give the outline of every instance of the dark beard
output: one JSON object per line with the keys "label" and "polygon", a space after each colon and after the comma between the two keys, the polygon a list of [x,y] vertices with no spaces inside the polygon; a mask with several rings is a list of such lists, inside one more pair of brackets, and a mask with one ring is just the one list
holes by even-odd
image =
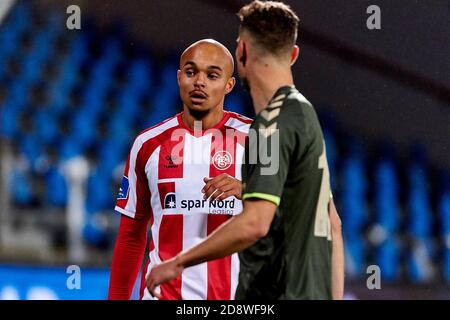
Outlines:
{"label": "dark beard", "polygon": [[249,92],[251,91],[250,84],[247,78],[241,78],[241,84],[244,90],[248,91]]}
{"label": "dark beard", "polygon": [[188,107],[188,111],[191,116],[195,119],[198,120],[202,120],[209,112],[209,110],[202,111],[198,110],[193,110],[189,108]]}

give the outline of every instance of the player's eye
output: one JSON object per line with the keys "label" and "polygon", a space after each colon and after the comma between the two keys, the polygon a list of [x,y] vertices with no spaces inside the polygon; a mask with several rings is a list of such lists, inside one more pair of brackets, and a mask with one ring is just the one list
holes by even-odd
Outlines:
{"label": "player's eye", "polygon": [[193,76],[194,75],[194,71],[190,69],[189,69],[185,71],[185,74],[189,77]]}
{"label": "player's eye", "polygon": [[212,79],[216,79],[220,76],[219,75],[215,73],[210,73],[212,74],[208,74],[208,78]]}

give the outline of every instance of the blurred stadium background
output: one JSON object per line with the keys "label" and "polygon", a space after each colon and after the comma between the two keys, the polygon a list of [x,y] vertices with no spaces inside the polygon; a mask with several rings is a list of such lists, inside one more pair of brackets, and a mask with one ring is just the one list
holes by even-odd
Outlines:
{"label": "blurred stadium background", "polygon": [[[0,299],[104,299],[107,293],[109,269],[119,218],[113,209],[128,150],[135,134],[181,110],[176,79],[179,55],[186,46],[200,38],[214,38],[224,43],[234,52],[238,23],[235,13],[246,1],[235,0],[221,1],[183,0],[159,1],[1,0],[0,9]],[[294,67],[297,87],[316,107],[324,130],[335,198],[343,221],[346,258],[346,299],[450,299],[450,4],[447,0],[421,1],[332,1],[287,1],[302,18],[299,39],[301,57]],[[254,117],[249,96],[238,86],[226,99],[226,109]],[[366,8],[372,4],[380,5],[382,15],[382,30],[371,31],[366,28]],[[81,8],[81,30],[68,30],[66,7],[76,4]],[[81,290],[69,290],[66,285],[68,265],[81,266]],[[379,265],[381,272],[381,290],[369,290],[366,285],[369,265]]]}

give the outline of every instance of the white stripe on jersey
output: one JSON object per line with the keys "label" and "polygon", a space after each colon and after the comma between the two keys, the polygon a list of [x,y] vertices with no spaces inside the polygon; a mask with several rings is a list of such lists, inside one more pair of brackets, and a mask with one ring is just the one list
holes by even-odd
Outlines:
{"label": "white stripe on jersey", "polygon": [[[178,121],[177,116],[169,120],[156,127],[144,132],[137,137],[134,142],[130,153],[130,157],[128,174],[129,184],[131,186],[137,186],[137,178],[135,170],[137,156],[143,144],[147,141],[157,136],[167,130],[173,127],[178,125]],[[130,189],[129,198],[125,207],[124,210],[130,214],[127,215],[134,218],[136,209],[137,197],[136,191],[136,187]]]}
{"label": "white stripe on jersey", "polygon": [[[181,291],[182,299],[186,300],[203,300],[207,299],[208,283],[208,274],[207,263],[202,263],[183,270]],[[207,214],[203,215],[184,215],[183,222],[183,251],[191,248],[204,240],[207,235]]]}
{"label": "white stripe on jersey", "polygon": [[247,134],[251,125],[239,120],[239,119],[232,117],[230,117],[228,121],[225,124],[225,126],[227,126],[246,134]]}
{"label": "white stripe on jersey", "polygon": [[[176,187],[177,190],[196,190],[201,191],[205,184],[203,178],[209,176],[210,167],[211,141],[212,134],[210,134],[197,138],[187,133],[185,136],[185,143],[183,159],[183,171],[185,175],[189,174],[189,179],[178,179]],[[182,295],[183,299],[190,299],[194,300],[207,298],[208,278],[207,263],[203,263],[184,270],[182,278]],[[183,251],[199,243],[207,236],[207,214],[196,215],[184,215],[183,236]],[[189,158],[195,165],[196,170],[192,170],[192,166],[189,162]],[[206,155],[205,159],[202,159],[202,153]]]}
{"label": "white stripe on jersey", "polygon": [[[232,253],[231,264],[231,295],[230,299],[233,300],[235,299],[235,295],[238,283],[239,276],[238,278],[240,267],[240,263],[238,253],[234,253],[233,255]],[[238,276],[233,276],[233,275],[237,275]]]}
{"label": "white stripe on jersey", "polygon": [[[149,185],[150,190],[152,190],[151,195],[151,203],[152,211],[154,212],[153,216],[154,220],[151,228],[152,238],[154,245],[154,250],[149,253],[151,268],[156,264],[162,263],[161,262],[158,251],[159,245],[159,239],[157,235],[159,235],[159,229],[161,224],[162,218],[162,214],[154,214],[157,212],[162,212],[159,192],[157,184],[158,182],[156,178],[154,179],[148,179]],[[146,172],[150,172],[157,175],[158,169],[158,162],[160,150],[160,147],[157,147],[153,153],[149,158],[146,164],[145,168]]]}
{"label": "white stripe on jersey", "polygon": [[[158,264],[162,262],[159,256],[158,250],[159,246],[159,239],[157,235],[159,235],[159,230],[161,223],[162,219],[162,215],[154,214],[154,220],[151,228],[152,240],[154,244],[154,248],[149,254],[149,258],[150,262],[146,270],[148,274],[153,267]],[[162,211],[157,184],[158,182],[156,178],[154,179],[149,179],[149,187],[152,191],[151,198],[151,206],[153,212],[162,212]],[[145,169],[146,173],[157,174],[158,170],[157,166],[159,157],[160,150],[160,146],[155,149],[155,150],[148,160],[146,164]],[[156,300],[156,298],[152,297],[149,292],[146,287],[142,298],[144,300]],[[157,289],[157,293],[160,293],[160,288],[158,285]]]}

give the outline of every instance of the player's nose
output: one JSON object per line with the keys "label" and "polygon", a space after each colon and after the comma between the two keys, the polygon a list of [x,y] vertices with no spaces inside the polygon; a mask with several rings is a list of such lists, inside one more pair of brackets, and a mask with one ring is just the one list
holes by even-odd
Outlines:
{"label": "player's nose", "polygon": [[204,87],[206,84],[206,77],[202,72],[198,72],[196,76],[194,81],[194,85],[201,87]]}

